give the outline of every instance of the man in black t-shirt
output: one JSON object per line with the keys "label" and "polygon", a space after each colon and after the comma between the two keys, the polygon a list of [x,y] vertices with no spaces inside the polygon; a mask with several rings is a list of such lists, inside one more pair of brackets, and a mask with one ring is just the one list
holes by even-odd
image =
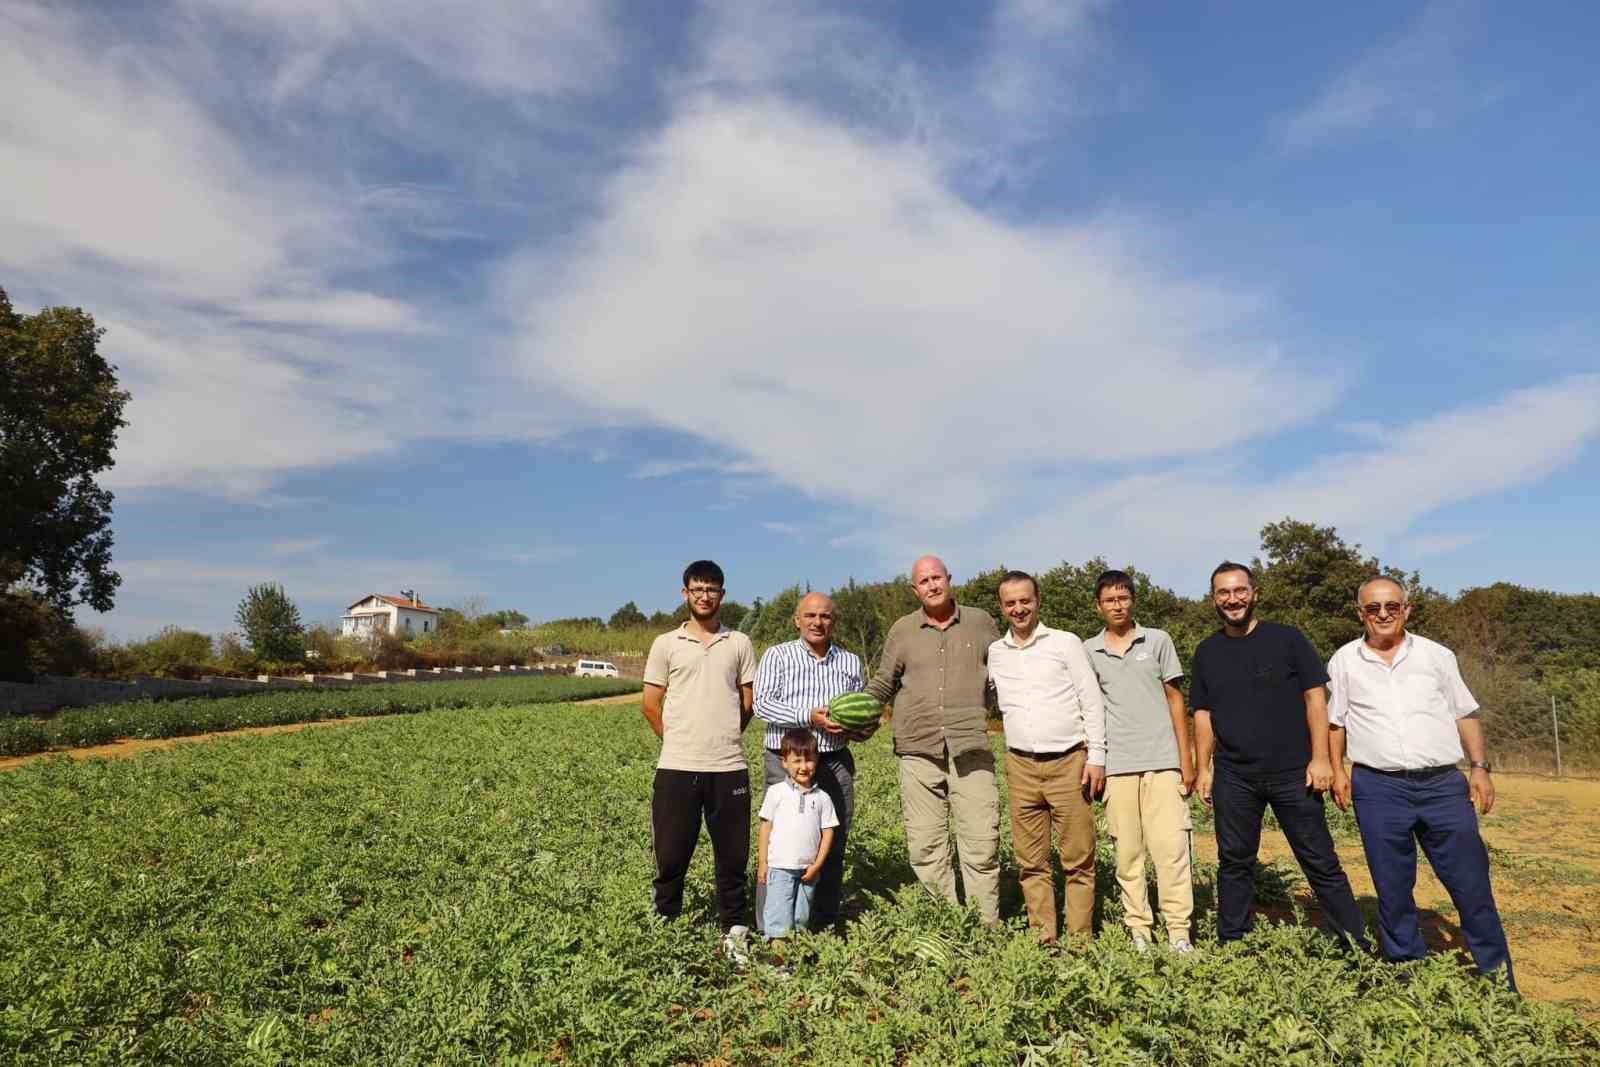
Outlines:
{"label": "man in black t-shirt", "polygon": [[1199,794],[1214,807],[1219,866],[1217,901],[1219,941],[1241,939],[1250,930],[1255,870],[1264,811],[1269,804],[1326,915],[1342,934],[1367,949],[1364,921],[1329,834],[1322,795],[1332,779],[1325,685],[1328,679],[1320,656],[1300,630],[1254,618],[1256,592],[1252,573],[1240,563],[1224,562],[1212,573],[1212,597],[1223,628],[1200,644],[1192,663],[1190,701],[1195,717]]}

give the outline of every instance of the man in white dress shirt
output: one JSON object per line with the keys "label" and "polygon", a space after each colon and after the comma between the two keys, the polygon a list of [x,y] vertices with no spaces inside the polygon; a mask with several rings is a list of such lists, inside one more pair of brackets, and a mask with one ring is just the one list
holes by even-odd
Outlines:
{"label": "man in white dress shirt", "polygon": [[[1386,957],[1399,962],[1426,955],[1415,898],[1416,847],[1419,842],[1457,909],[1465,941],[1481,973],[1488,974],[1503,967],[1508,985],[1516,987],[1505,934],[1490,886],[1488,856],[1473,805],[1487,815],[1495,799],[1478,705],[1462,679],[1454,654],[1441,644],[1405,631],[1412,609],[1405,589],[1391,578],[1372,577],[1359,588],[1356,607],[1366,635],[1340,648],[1329,662],[1331,699],[1328,708],[1334,800],[1344,809],[1353,804],[1378,899],[1380,945]],[[1466,777],[1455,766],[1465,755],[1471,763]],[[1350,776],[1343,771],[1346,749],[1354,766]]]}
{"label": "man in white dress shirt", "polygon": [[1042,942],[1055,943],[1058,929],[1050,856],[1052,826],[1056,835],[1065,881],[1066,922],[1068,934],[1091,934],[1095,891],[1095,823],[1090,801],[1101,794],[1105,784],[1106,720],[1100,685],[1078,636],[1040,624],[1038,583],[1026,572],[1010,571],[998,587],[1001,612],[1011,625],[1008,632],[988,647],[988,666],[1003,717],[1007,748],[1006,768],[1015,853],[1030,925]]}

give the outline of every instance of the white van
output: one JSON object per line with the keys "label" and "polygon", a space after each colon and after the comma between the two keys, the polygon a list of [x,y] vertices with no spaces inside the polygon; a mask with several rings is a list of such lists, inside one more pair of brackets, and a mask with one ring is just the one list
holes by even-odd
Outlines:
{"label": "white van", "polygon": [[575,666],[574,675],[580,677],[620,677],[618,668],[610,662],[589,660],[579,660]]}

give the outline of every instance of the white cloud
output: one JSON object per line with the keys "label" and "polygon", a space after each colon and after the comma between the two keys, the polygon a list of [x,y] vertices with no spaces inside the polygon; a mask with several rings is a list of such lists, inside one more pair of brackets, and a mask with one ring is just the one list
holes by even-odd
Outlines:
{"label": "white cloud", "polygon": [[779,534],[793,540],[804,543],[810,541],[812,531],[800,525],[781,521],[763,521],[760,526],[768,531]]}
{"label": "white cloud", "polygon": [[757,473],[760,469],[751,463],[697,459],[693,460],[662,460],[650,461],[640,464],[630,471],[627,476],[632,479],[645,480],[671,477],[694,473],[715,473],[739,475]]}
{"label": "white cloud", "polygon": [[[1252,478],[1227,462],[1204,460],[1111,482],[1014,524],[1000,523],[976,537],[971,530],[952,529],[952,536],[982,559],[1016,559],[1039,565],[1123,551],[1141,568],[1162,575],[1196,575],[1199,586],[1217,559],[1249,557],[1256,549],[1260,527],[1287,516],[1336,526],[1347,540],[1357,541],[1395,565],[1409,567],[1415,559],[1492,537],[1492,530],[1462,538],[1408,537],[1410,525],[1442,507],[1540,480],[1570,462],[1600,436],[1600,375],[1578,375],[1554,384],[1514,391],[1492,402],[1465,406],[1392,427],[1380,438],[1271,479]],[[899,525],[881,531],[880,544],[901,554],[924,542],[925,532]]]}
{"label": "white cloud", "polygon": [[266,546],[266,552],[273,556],[296,556],[320,553],[333,543],[333,538],[324,536],[310,536],[312,537],[293,538],[276,541]]}
{"label": "white cloud", "polygon": [[278,97],[293,95],[327,73],[324,64],[407,61],[441,79],[496,93],[533,94],[587,94],[622,61],[619,12],[606,0],[485,0],[469,4],[454,0],[243,0],[186,0],[185,6],[198,14],[216,16],[253,30],[269,30],[294,44],[272,85]]}
{"label": "white cloud", "polygon": [[[372,278],[405,289],[406,237],[450,237],[456,213],[484,208],[482,197],[364,188],[320,144],[352,143],[362,168],[385,147],[373,132],[318,112],[314,137],[297,124],[309,114],[251,94],[255,74],[315,37],[328,48],[389,49],[382,62],[339,62],[304,73],[303,85],[325,87],[329,76],[396,63],[403,41],[426,53],[410,60],[430,76],[463,76],[484,93],[577,93],[580,67],[601,75],[612,54],[604,11],[590,5],[502,6],[470,14],[426,4],[185,5],[126,26],[98,12],[23,1],[9,6],[0,45],[0,97],[27,102],[0,122],[8,194],[0,208],[0,266],[18,305],[62,303],[88,307],[108,333],[101,347],[133,394],[108,485],[120,490],[177,487],[270,504],[285,499],[275,488],[289,474],[379,456],[406,445],[451,438],[539,439],[585,418],[585,408],[503,372],[472,308],[442,301],[423,305],[399,292],[374,292]],[[443,102],[438,83],[411,72],[410,82],[389,80],[383,98]],[[505,132],[519,142],[533,139],[515,124]]]}
{"label": "white cloud", "polygon": [[1273,134],[1280,149],[1291,152],[1310,151],[1381,128],[1408,133],[1424,132],[1447,126],[1466,114],[1493,104],[1503,93],[1498,86],[1477,81],[1466,68],[1465,53],[1475,27],[1477,5],[1466,0],[1433,0],[1409,25],[1340,72],[1308,106],[1278,122]]}
{"label": "white cloud", "polygon": [[1414,536],[1403,538],[1398,547],[1413,558],[1424,558],[1449,554],[1482,541],[1488,536],[1485,531],[1464,533],[1452,533]]}
{"label": "white cloud", "polygon": [[[1130,462],[1225,447],[1303,419],[1337,396],[1339,379],[1294,367],[1262,333],[1260,297],[1218,282],[1170,277],[1160,267],[1159,247],[1136,226],[1110,221],[1032,228],[1007,225],[971,208],[941,181],[939,162],[917,148],[832,124],[777,102],[733,104],[707,98],[683,110],[604,191],[604,217],[564,265],[535,254],[510,262],[501,283],[504,306],[525,324],[521,351],[531,367],[578,395],[602,397],[630,416],[692,434],[809,493],[906,512],[976,515],[1031,478],[1092,462]],[[1207,420],[1205,435],[1194,433],[1195,407],[1214,398],[1249,416]],[[1110,372],[1115,391],[1093,388]]]}

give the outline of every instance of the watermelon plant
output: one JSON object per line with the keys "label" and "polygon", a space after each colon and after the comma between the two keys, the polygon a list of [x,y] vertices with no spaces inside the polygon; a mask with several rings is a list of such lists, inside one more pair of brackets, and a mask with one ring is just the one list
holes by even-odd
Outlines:
{"label": "watermelon plant", "polygon": [[176,737],[250,727],[438,710],[517,705],[601,697],[640,691],[642,684],[635,680],[546,676],[377,684],[348,689],[312,689],[268,692],[232,697],[129,702],[66,710],[52,717],[0,719],[0,756],[19,756],[55,748],[102,744],[124,738],[147,739]]}
{"label": "watermelon plant", "polygon": [[[1442,957],[1398,968],[1343,953],[1293,912],[1304,893],[1293,870],[1270,869],[1287,922],[1266,922],[1244,942],[1218,949],[1208,905],[1215,870],[1201,867],[1199,952],[1137,954],[1119,926],[1108,843],[1102,850],[1100,937],[1055,952],[1027,935],[1011,854],[1002,848],[1005,927],[987,931],[973,914],[931,901],[910,873],[889,738],[858,745],[857,813],[848,848],[844,936],[797,934],[786,951],[794,973],[780,976],[765,958],[738,972],[719,954],[710,849],[700,848],[690,875],[684,916],[667,922],[652,915],[649,801],[658,744],[634,706],[544,705],[388,718],[362,728],[219,740],[117,761],[46,759],[0,777],[0,1062],[8,1064],[817,1064],[1520,1064],[1600,1062],[1600,1033],[1571,1011],[1516,997]],[[747,753],[758,768],[760,732],[750,730]]]}

